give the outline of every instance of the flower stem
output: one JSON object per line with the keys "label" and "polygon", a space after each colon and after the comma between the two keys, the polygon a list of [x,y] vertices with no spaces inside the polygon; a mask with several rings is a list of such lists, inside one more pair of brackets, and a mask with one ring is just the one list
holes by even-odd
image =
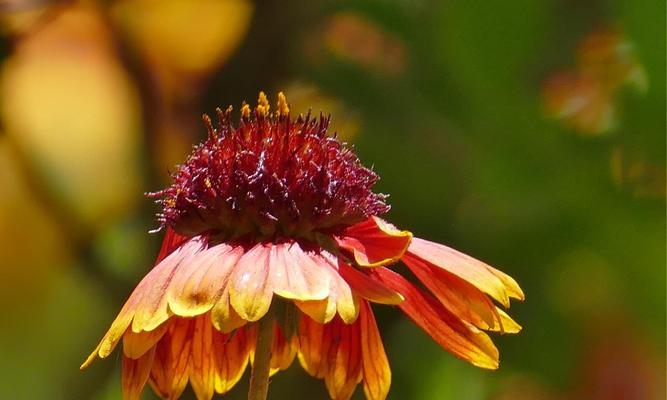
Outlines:
{"label": "flower stem", "polygon": [[248,393],[248,400],[266,400],[268,392],[269,379],[271,355],[274,332],[274,319],[273,314],[270,310],[259,322],[257,337],[251,375],[249,392]]}

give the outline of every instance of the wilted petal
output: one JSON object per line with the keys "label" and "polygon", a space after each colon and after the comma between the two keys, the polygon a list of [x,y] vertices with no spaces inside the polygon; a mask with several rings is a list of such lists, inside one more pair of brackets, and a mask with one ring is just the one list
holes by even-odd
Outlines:
{"label": "wilted petal", "polygon": [[388,394],[391,382],[391,373],[388,360],[385,352],[375,319],[369,304],[364,301],[361,307],[359,320],[361,336],[361,349],[363,370],[364,392],[367,400],[384,400]]}
{"label": "wilted petal", "polygon": [[263,244],[258,244],[240,258],[230,278],[230,300],[231,304],[242,319],[253,322],[258,320],[265,315],[270,306],[273,294],[271,276],[269,272],[270,266],[270,259],[271,245]]}
{"label": "wilted petal", "polygon": [[403,294],[405,299],[399,306],[412,320],[435,340],[441,346],[456,356],[477,366],[489,369],[497,369],[499,355],[497,350],[486,334],[463,322],[438,303],[435,299],[422,292],[398,274],[385,268],[379,268],[373,271],[386,285]]}
{"label": "wilted petal", "polygon": [[399,260],[407,249],[412,239],[412,234],[408,231],[401,231],[397,229],[392,225],[377,217],[371,217],[364,221],[349,227],[339,236],[335,238],[340,247],[353,253],[356,262],[359,266],[366,267],[375,267],[390,264]]}

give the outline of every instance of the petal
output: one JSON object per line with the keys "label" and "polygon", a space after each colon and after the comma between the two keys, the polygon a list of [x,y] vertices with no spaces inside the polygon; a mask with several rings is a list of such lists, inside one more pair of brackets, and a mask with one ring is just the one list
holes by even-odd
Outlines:
{"label": "petal", "polygon": [[363,386],[366,399],[371,400],[385,400],[388,394],[391,382],[391,373],[388,360],[383,345],[373,313],[369,304],[364,301],[361,308],[360,313],[361,350],[363,370]]}
{"label": "petal", "polygon": [[323,378],[329,370],[327,356],[329,352],[328,350],[332,342],[329,337],[325,336],[325,332],[330,337],[330,331],[324,331],[327,325],[318,323],[306,315],[302,315],[299,325],[299,347],[298,356],[300,363],[306,372],[312,376],[319,378]]}
{"label": "petal", "polygon": [[156,348],[154,360],[150,375],[149,382],[155,391],[161,398],[168,399],[176,399],[180,397],[186,386],[188,381],[188,372],[190,360],[191,341],[194,327],[194,319],[189,319],[175,318],[171,324],[167,332],[159,342]]}
{"label": "petal", "polygon": [[325,384],[332,399],[346,400],[351,398],[355,391],[357,384],[362,380],[362,361],[360,343],[360,330],[359,323],[349,324],[345,324],[338,320],[335,321],[325,326],[325,330],[329,330],[330,334],[325,336],[333,343],[329,346],[328,358],[329,370],[325,378]]}
{"label": "petal", "polygon": [[500,318],[498,325],[491,328],[490,327],[490,331],[502,333],[507,334],[514,334],[520,332],[522,329],[522,327],[501,309],[497,308],[497,312]]}
{"label": "petal", "polygon": [[407,255],[403,257],[403,261],[421,282],[430,290],[447,309],[461,319],[472,324],[481,329],[490,329],[499,325],[500,317],[493,302],[481,291],[471,284],[449,272],[424,262],[417,258]]}
{"label": "petal", "polygon": [[246,328],[244,328],[236,330],[233,334],[225,334],[214,332],[214,350],[216,370],[215,385],[215,391],[221,395],[232,389],[242,376],[248,364],[251,347],[251,342],[248,337]]}
{"label": "petal", "polygon": [[509,308],[509,296],[522,299],[523,295],[515,281],[506,275],[482,262],[446,246],[414,237],[407,252],[407,258],[411,256],[422,261],[449,272],[461,278],[495,299],[505,306]]}
{"label": "petal", "polygon": [[188,237],[177,234],[172,228],[168,227],[166,230],[161,247],[156,260],[155,265],[161,261],[183,244],[188,240]]}
{"label": "petal", "polygon": [[371,271],[389,287],[401,293],[406,298],[399,306],[414,322],[434,339],[441,346],[456,356],[477,366],[489,369],[497,369],[499,355],[497,350],[487,335],[470,325],[465,323],[452,314],[434,299],[421,291],[401,276],[386,268],[380,268]]}
{"label": "petal", "polygon": [[136,333],[130,330],[126,331],[123,337],[123,351],[125,356],[133,359],[137,359],[143,355],[154,346],[155,346],[167,331],[171,322],[168,321],[152,331]]}
{"label": "petal", "polygon": [[149,331],[153,330],[169,318],[171,314],[168,308],[167,291],[177,269],[183,267],[183,261],[189,259],[202,250],[203,245],[199,237],[194,237],[163,259],[145,278],[148,282],[142,292],[141,298],[137,302],[137,307],[132,324],[132,328],[133,332]]}
{"label": "petal", "polygon": [[123,400],[140,400],[141,394],[149,376],[153,362],[155,351],[155,347],[138,359],[133,359],[123,356],[122,359],[122,377],[121,381]]}
{"label": "petal", "polygon": [[373,302],[384,304],[395,305],[404,300],[401,294],[388,288],[382,283],[373,279],[363,272],[339,260],[339,273],[351,287],[353,291],[362,297]]}
{"label": "petal", "polygon": [[83,369],[89,366],[93,362],[96,357],[105,358],[111,353],[131,323],[139,303],[148,287],[152,285],[153,281],[158,280],[157,276],[172,273],[164,270],[176,266],[164,264],[158,268],[162,260],[175,251],[186,239],[186,238],[177,234],[170,228],[168,228],[165,235],[159,254],[156,261],[156,266],[141,280],[124,305],[108,331],[96,348],[79,368]]}
{"label": "petal", "polygon": [[[172,279],[167,295],[170,309],[176,315],[187,317],[200,315],[210,310],[220,297],[227,284],[234,266],[243,253],[243,248],[222,243],[198,252],[181,262]],[[206,246],[202,242],[202,247]]]}
{"label": "petal", "polygon": [[283,243],[274,245],[271,253],[270,270],[274,293],[285,298],[303,301],[324,299],[329,293],[329,286],[330,274],[320,265],[302,249],[298,243]]}
{"label": "petal", "polygon": [[275,324],[270,365],[271,367],[271,376],[279,371],[287,369],[292,363],[296,355],[297,349],[297,340],[295,335],[290,338],[286,338],[278,324]]}
{"label": "petal", "polygon": [[412,233],[408,231],[402,231],[397,229],[392,225],[377,217],[373,216],[364,221],[349,227],[339,236],[334,238],[340,247],[353,253],[356,262],[359,266],[366,267],[374,267],[386,265],[393,263],[399,260],[407,249],[412,239]]}
{"label": "petal", "polygon": [[303,302],[299,301],[294,301],[300,310],[315,320],[321,323],[326,323],[330,322],[337,312],[346,323],[351,323],[355,321],[358,315],[359,309],[359,302],[357,297],[353,292],[350,286],[341,276],[338,270],[337,258],[329,253],[323,251],[319,254],[314,254],[310,256],[330,275],[330,282],[329,295],[325,300],[307,301]]}
{"label": "petal", "polygon": [[327,389],[331,398],[345,400],[350,398],[354,392],[357,384],[361,381],[362,367],[359,323],[346,325],[339,317],[327,324],[319,324],[304,314],[300,320],[299,335],[299,343],[298,358],[303,368],[311,375],[318,378],[324,378]]}
{"label": "petal", "polygon": [[273,288],[269,273],[270,263],[270,255],[272,246],[265,244],[257,244],[240,258],[230,278],[230,289],[229,293],[231,305],[242,319],[253,322],[258,320],[265,315],[269,308],[272,300]]}
{"label": "petal", "polygon": [[195,318],[191,349],[191,359],[189,373],[191,384],[198,400],[210,400],[213,396],[215,389],[215,364],[213,348],[213,327],[209,316],[206,314]]}

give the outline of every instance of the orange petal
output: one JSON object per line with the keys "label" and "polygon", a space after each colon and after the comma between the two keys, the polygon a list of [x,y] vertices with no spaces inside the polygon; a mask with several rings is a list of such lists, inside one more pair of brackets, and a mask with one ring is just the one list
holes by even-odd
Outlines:
{"label": "orange petal", "polygon": [[94,351],[89,356],[80,368],[83,369],[89,366],[93,362],[96,357],[105,358],[112,352],[132,321],[137,307],[147,287],[150,287],[156,276],[164,272],[165,265],[159,268],[157,266],[164,258],[176,250],[186,239],[185,237],[178,235],[170,228],[168,228],[165,235],[155,266],[140,282],[130,296],[113,322],[110,328]]}
{"label": "orange petal", "polygon": [[414,322],[434,339],[441,346],[456,356],[477,366],[489,369],[497,369],[499,355],[497,350],[487,335],[470,325],[463,322],[438,303],[437,300],[422,292],[398,274],[386,268],[378,268],[372,272],[389,287],[403,294],[405,299],[399,306]]}
{"label": "orange petal", "polygon": [[299,347],[298,356],[300,363],[306,372],[312,376],[319,378],[323,378],[329,369],[327,360],[328,348],[332,342],[324,337],[325,325],[317,323],[307,315],[303,315],[300,320],[299,327]]}
{"label": "orange petal", "polygon": [[300,322],[299,331],[299,341],[298,358],[303,368],[311,375],[318,378],[324,378],[327,389],[331,398],[345,400],[351,397],[357,384],[361,381],[362,367],[359,323],[345,324],[339,317],[327,324],[319,324],[307,316],[303,315]]}
{"label": "orange petal", "polygon": [[471,284],[453,274],[424,262],[407,254],[402,260],[422,283],[430,290],[447,309],[461,319],[472,324],[481,329],[490,329],[499,325],[500,317],[493,302],[481,291]]}
{"label": "orange petal", "polygon": [[270,261],[271,245],[263,244],[257,244],[240,258],[230,278],[230,302],[240,317],[245,320],[253,322],[258,320],[265,315],[269,308],[272,300],[273,289],[270,273],[269,275]]}
{"label": "orange petal", "polygon": [[155,347],[150,350],[141,357],[137,359],[133,359],[123,356],[122,359],[122,377],[121,381],[123,398],[125,400],[140,400],[141,394],[149,376],[153,362],[155,351]]}
{"label": "orange petal", "polygon": [[202,250],[183,260],[176,271],[169,287],[167,295],[170,309],[177,315],[187,317],[197,316],[209,311],[218,300],[227,284],[230,275],[236,263],[243,253],[243,248],[235,247],[222,243],[209,248],[205,248],[206,244],[202,242]]}
{"label": "orange petal", "polygon": [[297,349],[297,340],[295,335],[290,338],[286,338],[278,324],[275,324],[270,365],[271,367],[271,376],[279,371],[287,369],[292,363],[296,355]]}
{"label": "orange petal", "polygon": [[417,259],[447,271],[463,279],[498,301],[506,307],[509,307],[509,297],[523,299],[523,294],[514,281],[509,281],[507,276],[484,263],[462,253],[443,245],[417,238],[414,238],[408,250],[407,254]]}
{"label": "orange petal", "polygon": [[236,330],[233,334],[225,334],[214,332],[214,341],[213,341],[216,366],[215,391],[218,393],[223,394],[232,389],[242,376],[247,366],[252,343],[247,336],[247,332],[245,328]]}
{"label": "orange petal", "polygon": [[176,399],[180,397],[187,384],[191,345],[191,340],[193,333],[194,319],[187,319],[175,318],[171,324],[167,332],[159,342],[156,347],[154,360],[150,375],[149,382],[155,391],[161,398],[168,399]]}
{"label": "orange petal", "polygon": [[191,359],[189,373],[191,384],[198,400],[210,400],[213,396],[215,389],[215,375],[216,371],[213,348],[213,327],[208,314],[206,314],[195,318],[191,349]]}
{"label": "orange petal", "polygon": [[152,331],[146,332],[136,333],[129,330],[126,331],[123,337],[123,351],[125,356],[133,359],[137,359],[146,353],[150,349],[157,344],[157,343],[168,330],[170,323],[169,321]]}
{"label": "orange petal", "polygon": [[310,256],[330,275],[330,282],[329,295],[325,300],[305,301],[294,301],[301,311],[320,323],[326,323],[330,322],[337,312],[346,323],[351,323],[355,321],[357,317],[359,309],[358,298],[352,291],[351,287],[341,276],[338,270],[337,258],[329,253],[323,251],[319,254],[314,254]]}
{"label": "orange petal", "polygon": [[340,236],[335,238],[336,241],[340,247],[353,253],[356,262],[359,266],[366,267],[376,267],[390,264],[399,260],[407,249],[412,239],[412,233],[408,231],[401,231],[397,229],[392,225],[381,219],[373,216],[364,221],[349,227]]}
{"label": "orange petal", "polygon": [[380,282],[373,279],[363,272],[339,260],[339,272],[355,293],[366,299],[377,303],[393,305],[399,304],[403,299],[402,295],[390,289]]}
{"label": "orange petal", "polygon": [[141,292],[141,296],[137,303],[137,309],[132,324],[132,329],[134,332],[151,331],[167,320],[171,316],[168,306],[167,291],[177,269],[183,267],[183,261],[189,259],[202,250],[202,243],[199,237],[194,237],[166,257],[143,279],[148,280],[146,286]]}
{"label": "orange petal", "polygon": [[384,400],[388,394],[391,382],[391,373],[388,360],[383,345],[372,310],[369,304],[364,301],[361,306],[360,315],[361,350],[363,370],[364,392],[367,400]]}
{"label": "orange petal", "polygon": [[330,274],[320,265],[302,249],[298,243],[283,243],[274,245],[271,253],[270,270],[274,293],[285,298],[304,301],[325,299],[329,292],[329,286]]}
{"label": "orange petal", "polygon": [[325,384],[332,399],[346,400],[351,398],[357,385],[362,380],[362,362],[360,342],[360,330],[359,323],[349,324],[344,324],[338,319],[326,325],[324,329],[330,333],[324,336],[332,343],[329,347],[328,358],[329,370],[325,377]]}

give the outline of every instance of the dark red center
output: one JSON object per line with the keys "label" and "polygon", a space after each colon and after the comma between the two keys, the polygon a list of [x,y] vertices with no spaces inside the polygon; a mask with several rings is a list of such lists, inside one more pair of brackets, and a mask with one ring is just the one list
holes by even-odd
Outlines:
{"label": "dark red center", "polygon": [[353,150],[326,132],[330,118],[303,116],[291,121],[285,97],[279,94],[278,111],[274,114],[269,112],[269,105],[261,93],[259,104],[252,112],[247,105],[242,106],[239,126],[234,126],[230,118],[231,106],[225,113],[218,109],[218,124],[214,128],[207,116],[208,139],[194,148],[191,154],[172,176],[172,186],[149,196],[157,198],[164,210],[157,216],[162,226],[170,226],[178,233],[189,236],[205,233],[220,234],[225,239],[248,237],[259,240],[275,237],[311,237],[313,233],[334,231],[358,222],[372,215],[379,215],[388,211],[389,207],[385,202],[386,196],[370,191],[378,179],[377,174],[362,165]]}

